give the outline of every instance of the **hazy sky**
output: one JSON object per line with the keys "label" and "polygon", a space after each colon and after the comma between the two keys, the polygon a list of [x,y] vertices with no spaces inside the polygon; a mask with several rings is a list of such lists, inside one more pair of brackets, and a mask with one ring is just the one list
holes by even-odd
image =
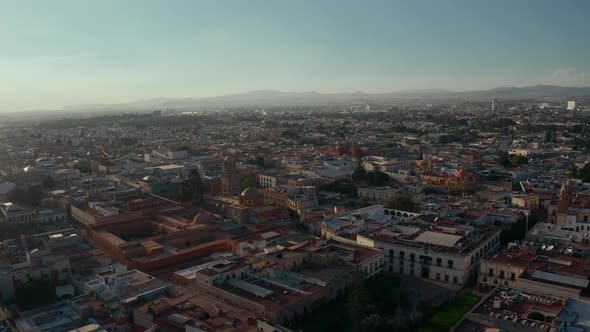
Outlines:
{"label": "hazy sky", "polygon": [[380,92],[410,89],[437,88],[460,90],[539,84],[590,86],[590,1],[489,0],[375,1],[271,0],[211,1],[139,0],[52,1],[0,0],[0,111],[59,108],[63,105],[86,103],[116,103],[156,97],[189,97],[212,96],[261,89],[331,92],[355,91]]}

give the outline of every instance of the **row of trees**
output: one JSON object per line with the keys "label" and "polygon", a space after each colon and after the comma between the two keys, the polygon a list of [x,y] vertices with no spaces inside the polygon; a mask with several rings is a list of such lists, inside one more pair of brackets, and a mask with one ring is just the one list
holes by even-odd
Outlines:
{"label": "row of trees", "polygon": [[10,191],[6,195],[6,200],[15,203],[30,206],[38,206],[40,203],[43,196],[43,191],[41,186],[33,186],[27,189],[24,189],[17,187]]}
{"label": "row of trees", "polygon": [[418,211],[415,203],[410,196],[406,195],[397,194],[388,197],[384,200],[383,205],[386,208],[404,211],[413,212]]}
{"label": "row of trees", "polygon": [[436,306],[429,302],[418,301],[410,298],[410,294],[400,287],[400,279],[385,275],[369,281],[364,279],[363,274],[357,270],[352,273],[352,282],[347,303],[347,309],[348,318],[345,326],[341,326],[338,330],[357,332],[398,331],[417,331],[424,323],[424,318],[436,312]]}
{"label": "row of trees", "polygon": [[520,155],[512,154],[507,153],[509,152],[503,151],[497,151],[496,154],[497,159],[500,164],[505,168],[521,166],[521,165],[528,164],[528,159],[525,157]]}
{"label": "row of trees", "polygon": [[579,169],[575,166],[572,170],[572,177],[580,179],[585,182],[590,182],[590,163],[583,165],[585,166]]}
{"label": "row of trees", "polygon": [[186,202],[192,202],[194,206],[200,207],[204,207],[205,203],[204,201],[205,187],[201,177],[198,171],[194,169],[189,171],[187,179],[183,181],[181,188],[180,196],[180,200]]}
{"label": "row of trees", "polygon": [[363,184],[365,183],[371,186],[382,186],[388,183],[390,179],[388,175],[383,172],[379,170],[373,170],[369,172],[366,171],[362,164],[361,159],[359,159],[356,167],[352,175],[352,181],[356,184]]}

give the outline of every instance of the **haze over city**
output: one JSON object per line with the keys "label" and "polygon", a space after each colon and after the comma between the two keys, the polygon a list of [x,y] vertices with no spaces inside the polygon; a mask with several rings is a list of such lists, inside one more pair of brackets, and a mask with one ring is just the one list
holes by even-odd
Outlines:
{"label": "haze over city", "polygon": [[0,37],[3,43],[0,53],[0,112],[59,108],[79,104],[122,103],[159,97],[178,98],[208,97],[270,89],[292,92],[314,91],[328,93],[364,91],[372,93],[427,89],[440,89],[460,91],[543,84],[566,86],[590,86],[590,45],[586,41],[590,25],[586,15],[590,10],[590,4],[585,1],[457,1],[450,3],[439,1],[186,1],[107,1],[91,2],[69,1],[0,1]]}
{"label": "haze over city", "polygon": [[590,82],[590,1],[365,0],[214,0],[98,0],[0,0],[0,332],[590,332]]}

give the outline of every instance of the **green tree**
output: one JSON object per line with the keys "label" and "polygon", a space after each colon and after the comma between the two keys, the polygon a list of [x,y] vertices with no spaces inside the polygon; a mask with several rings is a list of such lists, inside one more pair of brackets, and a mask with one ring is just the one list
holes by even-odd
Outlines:
{"label": "green tree", "polygon": [[379,170],[373,170],[367,174],[367,180],[369,185],[374,186],[382,186],[386,184],[390,179],[388,175],[383,172]]}
{"label": "green tree", "polygon": [[547,132],[546,130],[544,140],[546,143],[550,143],[555,141],[555,130],[553,129],[547,129]]}
{"label": "green tree", "polygon": [[348,309],[352,332],[362,332],[364,326],[363,321],[367,314],[369,302],[369,295],[365,286],[363,273],[356,269],[352,272],[352,283],[348,303]]}
{"label": "green tree", "polygon": [[199,172],[195,169],[189,171],[187,179],[183,183],[181,187],[181,201],[191,201],[195,206],[200,207],[204,207],[204,197],[205,189]]}
{"label": "green tree", "polygon": [[243,176],[240,181],[240,187],[242,191],[249,187],[252,188],[257,188],[260,186],[259,185],[254,176],[250,176],[246,175],[247,176]]}
{"label": "green tree", "polygon": [[47,175],[42,178],[42,184],[45,189],[49,189],[54,188],[56,184],[54,179],[51,176]]}
{"label": "green tree", "polygon": [[497,160],[502,166],[506,168],[510,166],[511,164],[511,160],[510,160],[508,152],[504,151],[497,151],[496,154]]}
{"label": "green tree", "polygon": [[512,154],[510,157],[511,164],[519,166],[521,165],[528,164],[528,159],[525,157],[520,155]]}
{"label": "green tree", "polygon": [[79,162],[74,165],[74,169],[80,170],[79,171],[83,174],[89,174],[91,173],[91,169],[90,162],[86,160],[80,160]]}
{"label": "green tree", "polygon": [[576,171],[571,175],[577,178],[582,179],[583,182],[590,182],[590,163],[586,163],[581,169],[576,169]]}
{"label": "green tree", "polygon": [[368,176],[367,173],[362,164],[362,161],[359,157],[357,164],[357,165],[352,175],[352,181],[356,183],[360,182],[367,181]]}
{"label": "green tree", "polygon": [[38,206],[42,198],[43,194],[42,190],[40,186],[33,186],[26,190],[17,187],[12,190],[5,195],[8,201],[20,204],[32,206]]}
{"label": "green tree", "polygon": [[54,286],[49,279],[43,278],[38,279],[31,279],[15,289],[15,301],[21,310],[29,310],[47,305],[56,299]]}
{"label": "green tree", "polygon": [[254,162],[258,167],[263,168],[265,167],[265,158],[261,156],[256,156]]}
{"label": "green tree", "polygon": [[411,197],[407,195],[402,195],[396,194],[386,198],[383,203],[383,206],[386,208],[399,210],[412,212],[416,210],[416,206],[414,202]]}
{"label": "green tree", "polygon": [[362,198],[359,198],[355,201],[355,205],[357,208],[361,208],[369,206],[369,203],[367,198],[365,197],[360,197]]}

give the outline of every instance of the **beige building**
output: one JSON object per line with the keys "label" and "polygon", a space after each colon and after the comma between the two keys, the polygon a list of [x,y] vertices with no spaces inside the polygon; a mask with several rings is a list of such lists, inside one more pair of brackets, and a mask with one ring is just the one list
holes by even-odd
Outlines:
{"label": "beige building", "polygon": [[565,300],[571,298],[586,298],[589,290],[590,274],[587,270],[588,263],[586,259],[560,254],[560,250],[543,250],[533,247],[518,247],[505,250],[493,257],[483,260],[478,278],[478,283],[480,290],[487,291],[497,286],[516,288],[538,296],[543,296],[555,299]]}
{"label": "beige building", "polygon": [[540,199],[538,195],[533,194],[531,195],[516,195],[511,197],[511,201],[512,205],[522,208],[530,210],[535,210],[539,208],[540,206]]}

